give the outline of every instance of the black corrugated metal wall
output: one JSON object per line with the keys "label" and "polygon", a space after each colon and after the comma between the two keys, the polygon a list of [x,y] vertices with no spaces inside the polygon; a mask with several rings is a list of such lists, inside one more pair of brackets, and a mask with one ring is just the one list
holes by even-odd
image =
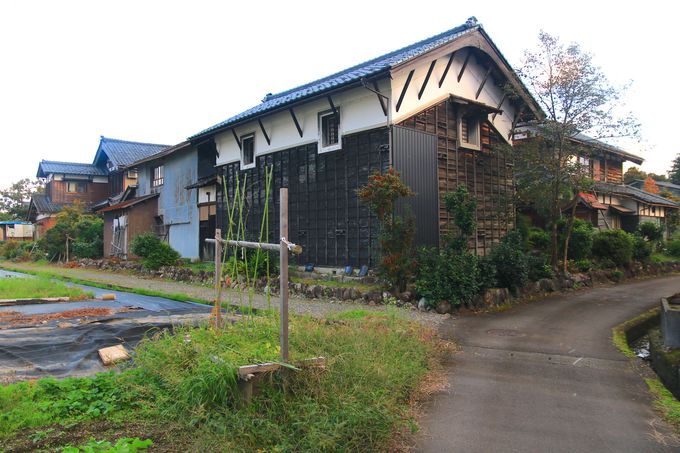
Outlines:
{"label": "black corrugated metal wall", "polygon": [[[381,128],[342,137],[342,150],[319,154],[317,150],[317,142],[256,157],[256,168],[241,171],[239,162],[228,164],[218,169],[226,180],[229,201],[234,197],[237,173],[241,182],[246,181],[246,195],[247,205],[244,211],[248,239],[258,240],[265,200],[265,167],[273,167],[272,197],[269,203],[269,242],[278,242],[279,187],[289,187],[289,226],[290,240],[303,246],[303,254],[295,259],[296,264],[313,263],[320,266],[374,265],[377,257],[378,227],[376,220],[356,195],[356,189],[367,183],[369,174],[386,171],[389,165],[388,128]],[[225,231],[227,218],[225,197],[223,187],[218,187],[217,226]]]}
{"label": "black corrugated metal wall", "polygon": [[415,245],[420,246],[439,246],[439,233],[438,218],[439,202],[437,164],[437,136],[405,127],[394,126],[392,130],[393,165],[400,174],[402,181],[410,187],[417,195],[399,203],[399,211],[405,215],[409,215],[408,210],[414,215],[416,228]]}

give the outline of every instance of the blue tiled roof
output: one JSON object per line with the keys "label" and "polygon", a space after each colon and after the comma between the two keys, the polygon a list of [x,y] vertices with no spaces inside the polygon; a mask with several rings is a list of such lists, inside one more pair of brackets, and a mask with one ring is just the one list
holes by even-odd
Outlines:
{"label": "blue tiled roof", "polygon": [[31,222],[25,221],[9,220],[11,221],[0,221],[0,225],[27,225],[31,224]]}
{"label": "blue tiled roof", "polygon": [[126,167],[139,160],[144,159],[162,151],[170,146],[169,145],[144,143],[107,138],[102,136],[100,142],[97,152],[94,159],[94,164],[103,166],[108,158],[116,167]]}
{"label": "blue tiled roof", "polygon": [[107,172],[106,169],[91,164],[42,160],[39,164],[37,175],[37,177],[46,177],[50,174],[68,174],[94,176],[106,176]]}
{"label": "blue tiled roof", "polygon": [[48,195],[44,194],[33,194],[31,201],[35,207],[38,213],[52,213],[59,212],[63,208],[63,204],[53,203]]}
{"label": "blue tiled roof", "polygon": [[202,131],[190,138],[197,137],[210,132],[253,117],[292,103],[315,95],[357,82],[363,78],[383,72],[436,48],[449,43],[469,32],[480,28],[475,19],[471,18],[467,23],[440,34],[339,72],[301,86],[273,95],[268,95],[261,104],[254,107]]}

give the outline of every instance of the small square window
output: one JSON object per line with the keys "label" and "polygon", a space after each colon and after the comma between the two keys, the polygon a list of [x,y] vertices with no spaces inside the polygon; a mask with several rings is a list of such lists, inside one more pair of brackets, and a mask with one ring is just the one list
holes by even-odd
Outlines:
{"label": "small square window", "polygon": [[480,120],[478,116],[473,114],[462,114],[459,118],[459,146],[467,148],[477,149],[477,150],[481,149],[480,144]]}
{"label": "small square window", "polygon": [[241,136],[241,169],[251,168],[255,166],[255,159],[254,134],[247,135]]}
{"label": "small square window", "polygon": [[87,186],[85,182],[67,182],[67,192],[70,193],[85,193],[87,188]]}
{"label": "small square window", "polygon": [[337,150],[342,148],[341,147],[340,112],[336,108],[336,112],[329,111],[319,114],[319,152],[324,152]]}

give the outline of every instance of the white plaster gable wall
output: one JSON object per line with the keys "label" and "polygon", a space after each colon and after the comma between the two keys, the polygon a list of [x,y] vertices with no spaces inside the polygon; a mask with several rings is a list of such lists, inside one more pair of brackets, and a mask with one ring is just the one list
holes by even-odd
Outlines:
{"label": "white plaster gable wall", "polygon": [[[272,142],[269,146],[256,120],[237,127],[236,132],[239,137],[251,133],[255,134],[255,155],[262,155],[309,143],[317,142],[319,134],[318,113],[330,110],[330,105],[325,97],[294,107],[294,112],[303,131],[303,137],[300,137],[290,114],[288,110],[260,118]],[[340,124],[341,134],[345,135],[387,125],[387,119],[383,112],[376,94],[364,88],[354,88],[343,92],[332,95],[333,103],[340,111],[341,120]],[[230,129],[216,135],[215,140],[219,156],[216,162],[218,166],[240,160],[240,150]],[[386,78],[378,83],[380,91],[389,97],[389,82]]]}
{"label": "white plaster gable wall", "polygon": [[198,203],[216,202],[216,186],[214,185],[199,188],[198,197]]}
{"label": "white plaster gable wall", "polygon": [[[392,73],[392,84],[391,113],[394,123],[398,123],[408,117],[442,101],[450,95],[458,96],[469,100],[483,103],[496,109],[503,98],[503,90],[497,86],[493,77],[489,76],[479,97],[475,99],[476,92],[484,78],[487,69],[479,63],[475,57],[471,56],[459,82],[458,77],[470,48],[456,50],[453,61],[442,86],[438,87],[447,65],[451,52],[438,57],[434,54],[431,59],[423,60],[399,68]],[[512,120],[515,114],[515,110],[507,99],[501,107],[503,114],[498,114],[494,120],[490,114],[488,119],[507,141],[512,125]],[[413,68],[415,71],[398,112],[395,110],[398,100],[409,73]],[[422,97],[418,100],[418,94],[425,80],[431,62],[434,58],[438,58]]]}

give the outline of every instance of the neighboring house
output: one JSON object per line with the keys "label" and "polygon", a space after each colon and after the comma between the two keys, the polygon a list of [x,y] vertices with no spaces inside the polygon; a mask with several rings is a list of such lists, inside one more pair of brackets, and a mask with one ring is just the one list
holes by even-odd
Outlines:
{"label": "neighboring house", "polygon": [[[438,245],[449,230],[449,217],[444,208],[443,196],[464,184],[478,200],[478,228],[470,246],[483,255],[514,226],[513,159],[491,148],[494,143],[511,143],[511,131],[518,120],[541,119],[543,113],[500,52],[474,17],[462,26],[321,79],[278,94],[268,94],[260,104],[189,138],[195,146],[213,140],[216,146],[218,171],[217,196],[217,226],[225,230],[226,198],[233,199],[237,176],[245,184],[248,207],[247,230],[255,238],[259,233],[264,204],[265,168],[273,166],[270,241],[278,242],[278,188],[289,187],[289,239],[304,246],[299,262],[331,266],[375,264],[379,225],[356,194],[371,173],[385,171],[391,164],[401,173],[403,180],[418,194],[407,203],[415,215],[418,245]],[[507,96],[506,86],[511,85],[518,96]]]}
{"label": "neighboring house", "polygon": [[591,138],[583,134],[579,134],[573,139],[584,147],[584,154],[579,158],[580,162],[588,167],[594,183],[591,193],[580,193],[576,216],[591,221],[598,229],[610,229],[619,228],[633,233],[641,222],[649,221],[665,226],[667,217],[671,211],[680,208],[680,204],[651,193],[623,184],[623,162],[628,161],[638,165],[644,162],[642,158],[619,148]]}
{"label": "neighboring house", "polygon": [[130,253],[129,247],[133,238],[140,233],[153,232],[166,241],[185,258],[196,259],[200,258],[198,188],[186,189],[197,181],[198,167],[198,151],[188,142],[184,142],[132,163],[128,168],[134,168],[137,176],[137,184],[134,192],[128,188],[126,196],[117,203],[100,210],[104,215],[105,225],[105,256],[118,256],[127,257]]}
{"label": "neighboring house", "polygon": [[107,197],[109,193],[108,173],[105,168],[92,164],[50,161],[42,160],[39,164],[37,177],[45,181],[45,188],[44,193],[33,195],[29,207],[29,219],[34,223],[36,239],[42,237],[47,230],[53,226],[56,221],[55,215],[65,206],[80,203],[88,209],[97,202]]}
{"label": "neighboring house", "polygon": [[127,189],[134,189],[137,184],[137,173],[130,164],[166,149],[168,145],[143,143],[107,138],[102,136],[92,164],[67,162],[48,161],[44,160],[40,162],[37,177],[45,181],[45,192],[33,196],[29,208],[29,218],[35,225],[35,235],[38,240],[56,221],[56,214],[65,206],[80,203],[89,211],[95,211],[120,202],[124,197],[129,198],[130,194],[126,194]]}
{"label": "neighboring house", "polygon": [[[680,186],[669,182],[659,181],[653,181],[659,189],[661,193],[665,191],[669,192],[674,196],[680,198]],[[630,186],[642,190],[644,190],[645,180],[636,180],[628,184]]]}
{"label": "neighboring house", "polygon": [[11,240],[20,241],[29,241],[33,240],[34,228],[30,222],[24,221],[0,221],[0,241],[7,241]]}

